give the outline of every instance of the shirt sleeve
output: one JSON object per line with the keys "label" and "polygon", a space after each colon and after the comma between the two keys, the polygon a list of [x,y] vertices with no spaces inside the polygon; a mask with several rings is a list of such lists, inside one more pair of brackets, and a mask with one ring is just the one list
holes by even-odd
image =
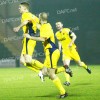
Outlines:
{"label": "shirt sleeve", "polygon": [[34,15],[32,15],[32,20],[37,23],[39,23],[39,18]]}
{"label": "shirt sleeve", "polygon": [[34,15],[30,13],[24,13],[22,16],[23,21],[27,20],[39,23],[39,18]]}
{"label": "shirt sleeve", "polygon": [[66,32],[63,32],[69,34],[70,31],[72,31],[68,28],[67,27],[64,31]]}
{"label": "shirt sleeve", "polygon": [[24,21],[28,20],[32,20],[32,15],[30,13],[26,13],[22,15],[22,20]]}

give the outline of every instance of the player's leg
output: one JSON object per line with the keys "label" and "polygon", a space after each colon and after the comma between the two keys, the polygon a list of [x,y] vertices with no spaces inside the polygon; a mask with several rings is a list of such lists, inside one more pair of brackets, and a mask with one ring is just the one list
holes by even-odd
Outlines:
{"label": "player's leg", "polygon": [[32,67],[37,68],[35,69],[42,70],[40,69],[44,68],[44,64],[39,61],[35,59],[34,60],[33,58],[31,63]]}
{"label": "player's leg", "polygon": [[70,68],[69,67],[71,58],[70,49],[66,49],[68,50],[64,50],[63,53],[62,58],[64,66],[64,67],[66,70],[65,69],[66,73],[68,73],[72,78],[72,72]]}
{"label": "player's leg", "polygon": [[78,63],[78,65],[86,69],[89,74],[91,74],[91,71],[89,67],[88,69],[88,67],[85,63],[80,60],[76,62]]}
{"label": "player's leg", "polygon": [[[66,72],[64,72],[64,75],[66,79],[66,81],[64,82],[64,85],[67,85],[68,86],[70,85],[70,75],[72,77],[72,71],[70,70],[69,65],[70,65],[71,55],[70,55],[70,49],[66,50],[63,51],[62,61],[63,60],[64,67],[66,68]],[[67,72],[67,73],[66,73]]]}
{"label": "player's leg", "polygon": [[[51,66],[50,59],[50,55],[49,57],[50,54],[48,49],[45,53],[45,58],[43,66],[44,66],[39,73],[40,74],[38,74],[41,79],[42,83],[44,80],[44,78],[48,76],[48,70]],[[46,66],[46,67],[45,68],[45,66]]]}
{"label": "player's leg", "polygon": [[[21,63],[28,68],[36,72],[40,73],[42,72],[40,70],[43,68],[43,64],[38,61],[34,59],[32,59],[32,55],[34,51],[34,49],[36,45],[36,41],[31,40],[24,38],[23,41],[23,46],[21,55],[20,60]],[[41,74],[41,78],[43,79],[43,75]]]}
{"label": "player's leg", "polygon": [[36,45],[36,41],[32,40],[26,38],[25,46],[26,56],[25,54],[25,59],[26,63],[31,65],[32,61],[32,56]]}
{"label": "player's leg", "polygon": [[[47,72],[47,68],[44,67],[44,64],[39,61],[35,59],[32,59],[31,56],[27,55],[26,56],[25,58],[28,59],[26,61],[27,67],[31,68],[29,69],[33,69],[37,70],[38,74],[38,75],[42,81],[43,83],[44,79],[44,76],[48,75],[47,74],[46,70]],[[29,67],[30,66],[32,67]]]}
{"label": "player's leg", "polygon": [[63,72],[65,72],[66,69],[63,67],[58,67],[55,72],[57,74]]}
{"label": "player's leg", "polygon": [[[23,48],[22,48],[21,57],[20,57],[20,61],[22,64],[28,68],[36,72],[39,72],[39,70],[35,68],[34,68],[34,66],[31,66],[30,62],[32,61],[32,54],[33,54],[36,43],[35,41],[31,41],[29,42],[29,39],[27,39],[25,38],[23,39]],[[28,44],[29,43],[29,44]]]}
{"label": "player's leg", "polygon": [[25,59],[24,55],[22,54],[21,53],[20,59],[20,63],[24,65],[25,66],[26,66]]}
{"label": "player's leg", "polygon": [[25,58],[24,55],[21,55],[20,59],[20,63],[27,67],[28,68],[36,72],[39,72],[39,70],[34,68],[35,67],[33,67],[29,65],[25,62]]}
{"label": "player's leg", "polygon": [[44,66],[48,67],[46,68],[51,68],[50,57],[49,51],[46,51],[45,54]]}
{"label": "player's leg", "polygon": [[60,53],[58,49],[56,50],[52,53],[52,54],[50,58],[51,64],[51,68],[49,69],[49,73],[48,73],[50,78],[53,82],[57,88],[60,92],[60,98],[63,98],[67,96],[67,95],[64,88],[63,87],[59,78],[56,76],[55,71],[57,67],[57,63],[59,59],[60,55]]}
{"label": "player's leg", "polygon": [[26,54],[26,38],[24,38],[22,42],[23,45],[21,54],[20,59],[20,63],[24,65],[25,66],[26,66],[25,57],[24,55]]}
{"label": "player's leg", "polygon": [[[64,74],[66,81],[64,82],[64,86],[65,85],[69,86],[70,84],[70,75],[69,74],[65,72],[65,68],[64,67],[60,67],[56,69],[56,74],[63,72],[64,72]],[[69,67],[70,62],[69,58],[67,61],[67,59],[63,61],[64,65],[68,65]]]}
{"label": "player's leg", "polygon": [[27,55],[24,57],[27,59],[26,62],[26,66],[30,69],[36,72],[38,72],[38,75],[42,81],[43,83],[44,79],[44,76],[47,76],[47,68],[43,66],[45,65],[39,61],[35,59],[31,59],[31,56]]}
{"label": "player's leg", "polygon": [[60,79],[56,76],[55,71],[57,69],[52,68],[48,70],[48,74],[49,78],[53,81],[54,85],[56,86],[60,93],[60,98],[63,98],[67,96],[66,92],[61,83]]}
{"label": "player's leg", "polygon": [[72,78],[72,72],[70,68],[69,67],[69,63],[67,62],[70,62],[70,59],[68,58],[64,59],[63,58],[63,62],[64,66],[62,67],[57,68],[56,70],[56,74],[60,73],[61,72],[65,72],[71,76]]}
{"label": "player's leg", "polygon": [[[69,68],[70,62],[71,57],[70,59],[70,52],[68,51],[64,52],[63,50],[63,54],[62,58],[64,66],[64,67],[57,68],[56,73],[64,72],[64,77],[65,75],[66,81],[64,82],[64,86],[65,85],[69,86],[70,84],[70,76],[72,76],[72,72]],[[67,70],[67,74],[66,72]],[[70,74],[70,75],[69,76],[69,74]]]}
{"label": "player's leg", "polygon": [[84,62],[81,61],[79,54],[76,49],[73,49],[72,54],[73,59],[78,63],[78,65],[82,67],[87,70],[88,73],[91,74],[91,71]]}
{"label": "player's leg", "polygon": [[[70,84],[70,75],[68,73],[64,72],[64,74],[66,81],[64,82],[64,86],[65,85],[69,86]],[[63,63],[66,67],[66,65],[69,66],[70,64],[70,59],[66,59],[68,58],[64,59],[63,58]],[[69,69],[68,68],[68,70],[69,70]],[[72,74],[72,73],[71,72],[71,74]]]}
{"label": "player's leg", "polygon": [[70,75],[65,72],[64,71],[64,75],[66,80],[63,84],[67,86],[71,85],[70,84]]}
{"label": "player's leg", "polygon": [[26,43],[26,49],[25,62],[32,67],[36,69],[41,70],[44,66],[42,63],[35,59],[32,59],[32,55],[34,51],[34,49],[36,45],[36,41],[32,40],[28,40],[27,38]]}

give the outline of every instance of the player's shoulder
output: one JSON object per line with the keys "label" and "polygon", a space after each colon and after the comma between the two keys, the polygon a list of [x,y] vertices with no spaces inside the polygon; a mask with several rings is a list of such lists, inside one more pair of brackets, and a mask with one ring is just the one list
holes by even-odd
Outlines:
{"label": "player's shoulder", "polygon": [[49,27],[52,27],[50,23],[45,24]]}
{"label": "player's shoulder", "polygon": [[26,12],[21,15],[24,16],[31,14],[30,12]]}
{"label": "player's shoulder", "polygon": [[63,28],[62,31],[67,32],[71,31],[70,30],[70,28]]}
{"label": "player's shoulder", "polygon": [[27,13],[23,13],[22,16],[22,17],[26,17],[25,16],[27,17],[28,16],[36,17],[33,13],[29,12],[25,12]]}
{"label": "player's shoulder", "polygon": [[62,31],[63,35],[65,32],[65,34],[69,34],[70,30],[69,28],[63,28]]}
{"label": "player's shoulder", "polygon": [[47,29],[52,29],[52,27],[50,23],[45,23],[43,26]]}
{"label": "player's shoulder", "polygon": [[36,15],[31,13],[32,17],[34,18],[38,18]]}
{"label": "player's shoulder", "polygon": [[55,34],[56,38],[58,36],[60,32],[58,30]]}

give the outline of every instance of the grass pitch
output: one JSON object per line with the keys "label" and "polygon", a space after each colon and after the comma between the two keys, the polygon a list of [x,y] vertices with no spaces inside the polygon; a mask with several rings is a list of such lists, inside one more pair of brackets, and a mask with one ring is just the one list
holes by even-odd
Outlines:
{"label": "grass pitch", "polygon": [[[1,68],[0,71],[0,100],[57,100],[56,96],[60,93],[58,91],[55,87],[51,80],[47,78],[46,77],[45,82],[42,83],[38,76],[37,77],[37,73],[35,73],[32,71],[26,68]],[[76,66],[72,66],[71,68],[74,74],[72,78],[71,79],[71,84],[68,88],[68,86],[64,86],[69,95],[67,98],[64,99],[69,100],[99,100],[100,98],[100,66],[98,66],[92,65],[94,66],[90,66],[91,70],[92,70],[92,74],[91,75],[87,73],[84,69]],[[59,73],[61,74],[58,74],[59,78],[60,78],[62,83],[65,81],[65,77],[64,77],[63,73]]]}

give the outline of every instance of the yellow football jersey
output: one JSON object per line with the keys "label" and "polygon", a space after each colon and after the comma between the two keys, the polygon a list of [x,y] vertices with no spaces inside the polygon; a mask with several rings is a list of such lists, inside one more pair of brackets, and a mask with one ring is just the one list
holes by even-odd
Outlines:
{"label": "yellow football jersey", "polygon": [[[63,28],[61,32],[60,31],[56,32],[56,37],[61,44],[62,45],[62,49],[67,49],[71,41],[71,37],[70,30],[69,28]],[[73,43],[72,48],[75,48],[77,46],[74,44]]]}
{"label": "yellow football jersey", "polygon": [[55,40],[53,31],[51,25],[48,23],[41,25],[40,32],[40,37],[42,37],[46,39],[45,43],[44,41],[43,43],[44,49],[51,48],[53,48],[53,45],[51,44],[55,43]]}
{"label": "yellow football jersey", "polygon": [[[32,13],[28,12],[22,14],[22,19],[21,19],[21,23],[24,22],[25,20],[29,20],[30,22],[27,25],[23,26],[23,31],[24,33],[29,33],[30,35],[33,35],[34,33],[36,33],[36,30],[37,28],[36,28],[36,24],[39,23],[39,19],[34,15]],[[32,34],[33,33],[33,34]]]}
{"label": "yellow football jersey", "polygon": [[42,37],[46,39],[44,43],[43,41],[44,50],[45,54],[45,58],[44,65],[45,66],[49,68],[56,68],[57,67],[57,63],[60,56],[60,53],[55,44],[55,40],[53,30],[50,24],[48,23],[43,24],[40,28],[40,37]]}

